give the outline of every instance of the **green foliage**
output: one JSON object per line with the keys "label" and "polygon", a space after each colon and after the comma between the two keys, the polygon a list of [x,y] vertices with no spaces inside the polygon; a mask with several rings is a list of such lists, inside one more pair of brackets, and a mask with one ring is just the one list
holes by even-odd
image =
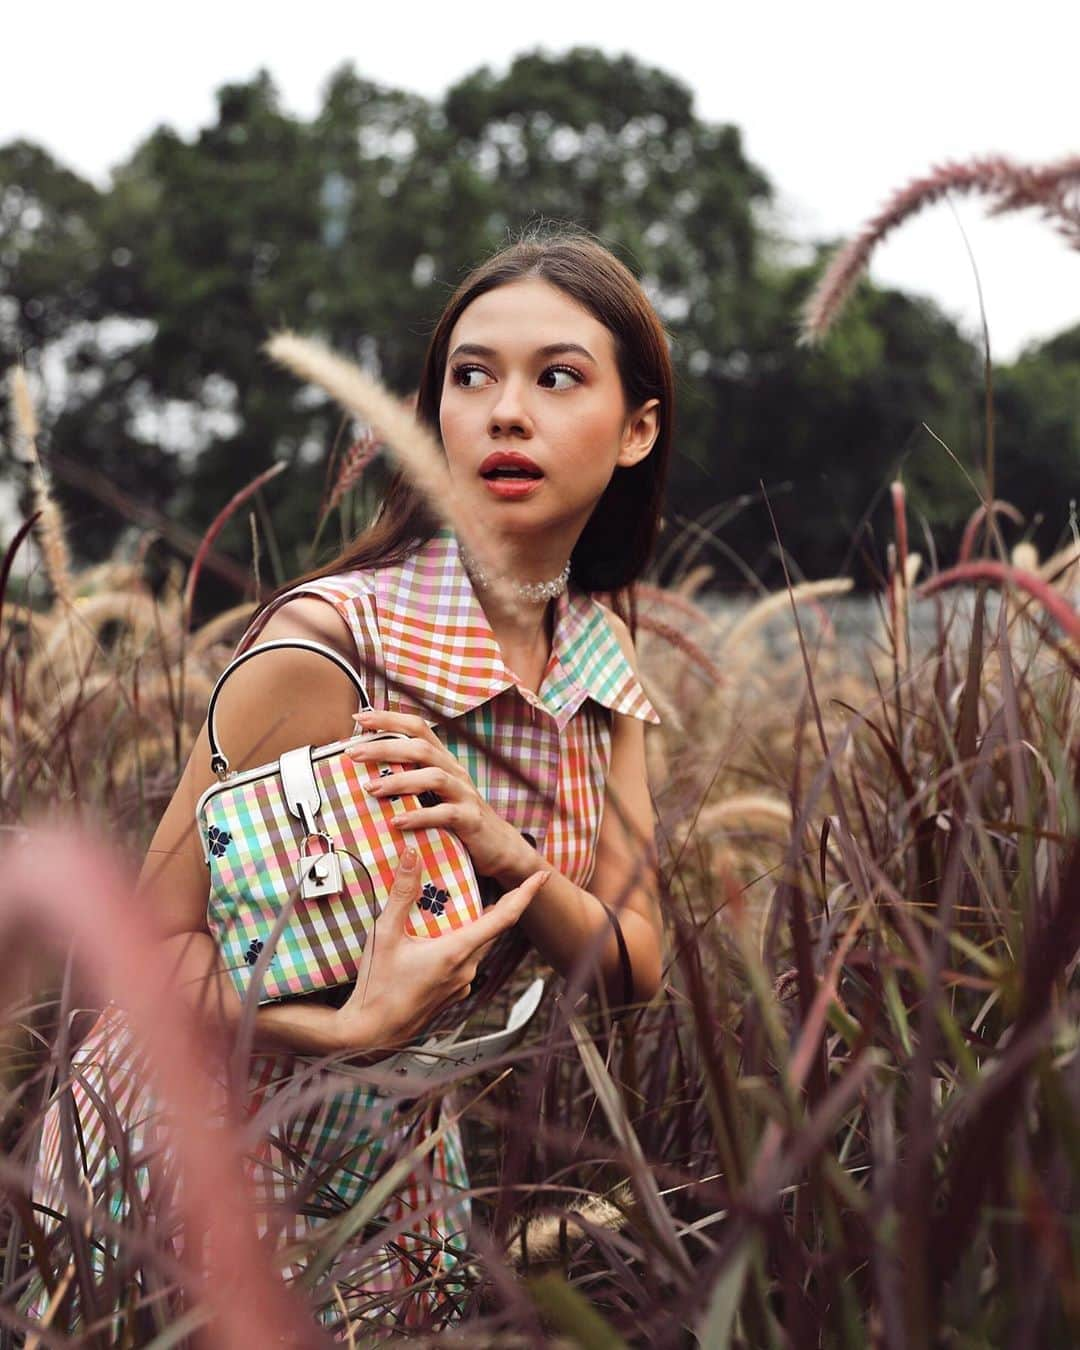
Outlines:
{"label": "green foliage", "polygon": [[1080,472],[1080,324],[1045,343],[1029,348],[1014,364],[996,373],[995,401],[997,452],[995,495],[1010,501],[1024,513],[1044,554],[1067,542],[1071,503],[1077,499]]}
{"label": "green foliage", "polygon": [[[215,120],[189,142],[165,126],[151,133],[101,191],[24,141],[0,149],[0,365],[62,352],[70,378],[44,436],[85,561],[111,554],[122,521],[85,480],[76,486],[65,462],[92,466],[105,480],[200,532],[233,492],[276,458],[294,466],[265,496],[285,573],[305,567],[328,453],[346,431],[338,412],[268,367],[259,345],[278,326],[312,333],[373,365],[392,389],[413,389],[427,339],[447,296],[470,267],[532,223],[574,222],[598,234],[640,275],[670,334],[680,390],[669,504],[675,521],[742,498],[720,533],[721,545],[772,583],[779,576],[760,482],[770,494],[784,545],[804,573],[841,570],[860,525],[901,465],[913,504],[934,526],[956,529],[976,502],[963,473],[921,425],[924,420],[969,469],[982,455],[978,356],[933,305],[864,285],[822,351],[794,347],[799,303],[824,265],[823,246],[811,264],[787,265],[769,217],[773,186],[745,154],[738,128],[704,122],[681,81],[634,58],[575,47],[560,55],[528,51],[500,75],[483,66],[433,101],[373,83],[345,65],[328,79],[320,109],[310,122],[283,111],[269,73],[220,89]],[[1001,484],[1015,480],[1030,511],[1040,482],[1026,471],[1031,455],[1062,479],[1076,447],[1075,410],[1067,401],[1074,358],[1048,349],[1001,373]],[[246,516],[229,525],[220,546],[246,563],[252,546]],[[873,540],[860,535],[857,548],[879,564]],[[206,598],[219,607],[235,598],[224,586]],[[715,551],[721,580],[741,576]]]}
{"label": "green foliage", "polygon": [[728,373],[714,378],[720,425],[733,451],[721,461],[725,495],[745,494],[755,505],[725,528],[724,537],[759,575],[777,576],[769,561],[776,549],[768,516],[761,504],[761,479],[770,497],[782,542],[804,573],[814,576],[848,572],[854,560],[857,577],[867,578],[866,556],[880,564],[881,551],[861,529],[865,518],[880,540],[887,515],[888,482],[902,473],[912,507],[947,541],[948,527],[960,524],[978,501],[963,471],[921,424],[925,422],[968,470],[981,458],[980,371],[973,349],[931,303],[862,283],[828,341],[818,349],[796,348],[791,340],[798,310],[824,264],[821,256],[811,265],[794,269],[778,283],[784,319],[739,379]]}

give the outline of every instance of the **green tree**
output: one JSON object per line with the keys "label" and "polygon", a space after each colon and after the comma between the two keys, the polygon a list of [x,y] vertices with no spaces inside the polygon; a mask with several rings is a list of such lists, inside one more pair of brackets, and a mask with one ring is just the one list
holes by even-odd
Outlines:
{"label": "green tree", "polygon": [[995,495],[1011,502],[1026,516],[1028,532],[1045,555],[1069,542],[1080,485],[1080,324],[1043,343],[1031,345],[1014,363],[995,373]]}
{"label": "green tree", "polygon": [[[276,458],[293,466],[267,488],[263,526],[272,518],[285,574],[306,565],[329,449],[347,429],[338,410],[268,365],[260,344],[278,326],[315,334],[373,367],[399,393],[414,387],[427,338],[449,292],[477,260],[535,221],[574,222],[598,234],[639,274],[671,335],[679,397],[670,504],[673,522],[742,497],[750,503],[722,525],[721,546],[769,573],[773,541],[758,483],[765,480],[785,542],[799,566],[815,574],[841,566],[858,522],[900,464],[916,504],[934,526],[953,526],[972,506],[961,472],[920,425],[924,420],[968,463],[979,442],[977,364],[972,350],[932,305],[864,284],[836,332],[817,353],[795,348],[797,307],[824,262],[790,266],[770,218],[771,184],[746,157],[738,128],[702,121],[682,82],[633,58],[575,47],[563,54],[523,53],[502,76],[483,66],[434,102],[373,83],[346,65],[329,78],[319,113],[309,122],[284,112],[269,74],[220,90],[215,121],[190,141],[159,127],[100,192],[25,142],[0,149],[0,361],[62,351],[73,375],[45,447],[57,457],[91,463],[111,483],[154,502],[192,530],[202,530],[229,495]],[[84,558],[100,557],[114,545],[119,521],[83,490],[64,490]],[[220,545],[245,560],[250,548],[246,521],[236,520]],[[231,598],[209,583],[208,604]]]}
{"label": "green tree", "polygon": [[[890,536],[888,485],[898,474],[906,484],[915,531],[920,515],[946,550],[961,521],[978,502],[964,474],[979,457],[981,372],[975,351],[933,303],[862,282],[837,325],[820,348],[795,346],[799,308],[825,264],[826,249],[821,245],[814,261],[779,274],[775,284],[780,317],[762,344],[736,363],[709,373],[718,430],[717,474],[724,497],[744,500],[744,508],[723,527],[723,542],[758,575],[777,585],[782,581],[774,533],[761,488],[767,491],[781,541],[798,569],[814,577],[850,570],[865,583],[885,561],[876,540]],[[916,532],[911,547],[923,547]]]}
{"label": "green tree", "polygon": [[[150,312],[130,251],[123,243],[127,218],[120,186],[105,193],[61,166],[41,148],[19,141],[0,148],[0,372],[18,358],[35,368],[50,351],[49,375],[60,366],[67,371],[59,389],[46,388],[54,403],[44,420],[43,446],[93,469],[113,487],[164,502],[176,491],[180,467],[174,457],[151,452],[132,431],[130,415],[138,394],[138,366],[125,354],[132,345],[136,353],[150,325],[137,321]],[[84,559],[105,556],[115,543],[119,523],[114,512],[78,492],[61,492],[75,508],[74,543]],[[9,457],[4,469],[14,472]]]}

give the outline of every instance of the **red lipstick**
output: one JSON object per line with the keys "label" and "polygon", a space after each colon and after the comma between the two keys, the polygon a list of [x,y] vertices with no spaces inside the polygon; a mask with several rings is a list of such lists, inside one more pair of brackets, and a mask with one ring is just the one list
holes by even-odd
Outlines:
{"label": "red lipstick", "polygon": [[519,499],[533,494],[540,486],[543,480],[543,472],[538,465],[527,456],[517,451],[496,451],[486,457],[480,466],[479,472],[488,488],[495,496],[505,499]]}
{"label": "red lipstick", "polygon": [[480,465],[479,471],[481,475],[486,477],[501,470],[531,477],[542,477],[542,471],[537,464],[521,452],[500,450],[489,454]]}

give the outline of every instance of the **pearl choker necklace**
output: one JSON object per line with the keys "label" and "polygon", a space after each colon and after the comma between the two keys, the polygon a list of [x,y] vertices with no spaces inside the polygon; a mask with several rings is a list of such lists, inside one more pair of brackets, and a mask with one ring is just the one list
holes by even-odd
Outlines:
{"label": "pearl choker necklace", "polygon": [[[570,575],[571,565],[569,559],[557,578],[538,582],[526,582],[512,583],[516,597],[526,601],[540,601],[558,597],[566,590]],[[482,588],[488,588],[492,583],[493,577],[491,572],[486,569],[465,550],[464,546],[459,543],[458,550],[463,566],[473,582]]]}

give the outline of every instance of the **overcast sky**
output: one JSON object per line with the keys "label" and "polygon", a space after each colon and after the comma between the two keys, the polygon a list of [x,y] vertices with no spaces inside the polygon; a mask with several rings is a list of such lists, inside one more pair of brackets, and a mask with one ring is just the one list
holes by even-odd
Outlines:
{"label": "overcast sky", "polygon": [[[910,1],[890,6],[845,0],[727,5],[673,0],[656,3],[464,3],[373,5],[312,0],[296,5],[193,1],[165,5],[99,0],[92,5],[17,6],[5,18],[6,53],[0,85],[0,143],[24,135],[99,183],[156,124],[166,123],[188,136],[213,118],[215,88],[269,68],[290,111],[311,115],[329,71],[350,60],[364,77],[433,97],[483,63],[504,72],[514,55],[540,47],[554,55],[580,44],[632,55],[680,78],[694,91],[700,117],[741,127],[746,151],[777,187],[778,223],[796,238],[848,236],[879,208],[891,191],[942,161],[995,152],[1043,163],[1080,150],[1080,99],[1077,94],[1080,6],[1073,0]],[[977,289],[960,228],[967,234],[981,277],[995,359],[1010,360],[1024,344],[1080,322],[1080,259],[1037,217],[986,219],[981,200],[932,207],[885,243],[870,270],[876,281],[931,295],[974,337],[978,321]]]}

